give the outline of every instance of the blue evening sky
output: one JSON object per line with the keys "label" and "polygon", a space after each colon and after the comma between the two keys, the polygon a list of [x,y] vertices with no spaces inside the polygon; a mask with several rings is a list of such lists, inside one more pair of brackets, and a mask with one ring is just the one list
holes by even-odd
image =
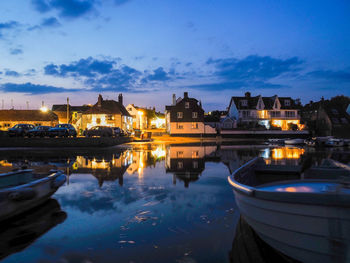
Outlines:
{"label": "blue evening sky", "polygon": [[100,92],[105,98],[116,99],[119,92],[123,93],[125,103],[133,103],[140,106],[155,106],[160,110],[164,110],[164,106],[171,103],[172,92],[181,97],[184,91],[201,100],[206,111],[227,108],[231,96],[241,95],[248,90],[254,95],[270,96],[275,94],[300,98],[304,104],[310,100],[318,100],[322,96],[327,98],[340,94],[350,95],[350,2],[334,0],[292,0],[288,1],[234,0],[227,1],[191,0],[13,0],[0,2],[0,96],[6,108],[10,108],[12,99],[14,107],[25,109],[28,100],[30,108],[38,108],[43,100],[48,105],[64,103],[69,96],[72,105],[95,103]]}

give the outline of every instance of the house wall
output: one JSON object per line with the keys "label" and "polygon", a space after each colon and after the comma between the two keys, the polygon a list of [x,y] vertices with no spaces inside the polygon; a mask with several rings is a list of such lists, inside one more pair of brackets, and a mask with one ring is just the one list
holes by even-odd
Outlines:
{"label": "house wall", "polygon": [[[169,125],[170,129],[170,131],[169,129],[170,134],[216,134],[216,129],[204,124],[203,122],[171,122]],[[198,126],[198,128],[192,128],[192,124],[197,124]],[[179,126],[182,126],[182,128],[179,128]]]}

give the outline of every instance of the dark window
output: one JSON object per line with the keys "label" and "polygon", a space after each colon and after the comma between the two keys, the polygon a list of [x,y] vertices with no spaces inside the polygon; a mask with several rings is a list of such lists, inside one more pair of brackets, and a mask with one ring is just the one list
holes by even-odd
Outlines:
{"label": "dark window", "polygon": [[188,109],[189,107],[189,102],[185,102],[185,108]]}
{"label": "dark window", "polygon": [[183,119],[183,112],[177,112],[177,118],[181,119],[182,117]]}

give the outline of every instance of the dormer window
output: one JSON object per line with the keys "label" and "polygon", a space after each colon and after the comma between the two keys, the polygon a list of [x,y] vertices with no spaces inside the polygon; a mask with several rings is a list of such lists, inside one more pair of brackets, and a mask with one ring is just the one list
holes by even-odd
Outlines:
{"label": "dormer window", "polygon": [[185,108],[188,109],[189,107],[189,102],[185,102]]}
{"label": "dormer window", "polygon": [[290,99],[289,101],[288,99],[284,101],[284,105],[286,106],[290,106]]}
{"label": "dormer window", "polygon": [[248,101],[246,100],[241,100],[240,103],[241,101],[241,106],[248,106]]}

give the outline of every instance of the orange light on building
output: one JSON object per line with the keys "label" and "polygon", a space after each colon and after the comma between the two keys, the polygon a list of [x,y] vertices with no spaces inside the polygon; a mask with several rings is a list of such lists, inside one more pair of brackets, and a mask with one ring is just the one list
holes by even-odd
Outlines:
{"label": "orange light on building", "polygon": [[302,154],[304,154],[305,150],[304,149],[296,148],[276,148],[272,150],[272,159],[278,160],[279,159],[299,159]]}

